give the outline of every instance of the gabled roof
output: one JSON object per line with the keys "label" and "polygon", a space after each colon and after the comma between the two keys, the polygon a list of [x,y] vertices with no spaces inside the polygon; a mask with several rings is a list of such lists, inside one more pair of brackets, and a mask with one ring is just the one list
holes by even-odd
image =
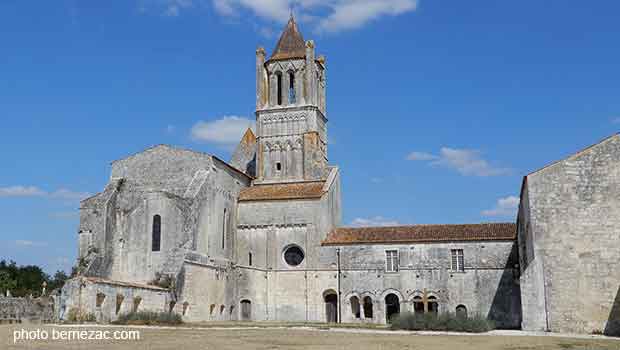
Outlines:
{"label": "gabled roof", "polygon": [[239,201],[252,201],[275,200],[306,199],[317,199],[322,197],[325,192],[324,189],[325,181],[317,181],[313,182],[286,183],[276,184],[257,185],[240,190]]}
{"label": "gabled roof", "polygon": [[386,244],[405,243],[441,242],[464,241],[516,240],[516,225],[513,223],[482,223],[480,224],[440,224],[382,227],[361,227],[357,228],[345,227],[337,228],[331,231],[321,245],[375,244],[386,243]]}
{"label": "gabled roof", "polygon": [[269,60],[279,60],[295,58],[305,58],[305,42],[303,37],[297,26],[297,25],[292,14],[279,40]]}
{"label": "gabled roof", "polygon": [[615,138],[620,137],[620,133],[616,133],[608,137],[595,144],[591,145],[572,154],[562,159],[555,161],[527,174],[526,177],[534,174],[544,170],[562,162],[573,158],[579,156],[593,148],[603,144]]}

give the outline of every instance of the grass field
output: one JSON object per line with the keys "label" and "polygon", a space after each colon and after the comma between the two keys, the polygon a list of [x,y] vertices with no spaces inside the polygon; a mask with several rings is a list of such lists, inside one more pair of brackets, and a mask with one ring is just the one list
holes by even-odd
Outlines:
{"label": "grass field", "polygon": [[[294,328],[282,328],[274,326],[255,328],[235,328],[231,325],[226,328],[199,327],[193,328],[164,328],[142,327],[136,328],[85,326],[81,327],[28,326],[2,325],[0,329],[0,349],[81,349],[146,350],[167,349],[182,350],[199,349],[203,350],[256,349],[268,349],[341,350],[345,349],[366,350],[394,349],[447,350],[488,350],[495,349],[518,350],[539,349],[562,350],[573,349],[596,350],[607,349],[620,350],[620,340],[599,338],[583,339],[542,336],[456,335],[430,335],[408,334],[371,329],[355,330],[344,328],[328,329],[324,326],[306,329]],[[83,330],[94,331],[139,330],[141,340],[101,340],[67,341],[58,340],[13,342],[13,331],[23,329],[29,330],[44,329],[50,334],[54,330]]]}

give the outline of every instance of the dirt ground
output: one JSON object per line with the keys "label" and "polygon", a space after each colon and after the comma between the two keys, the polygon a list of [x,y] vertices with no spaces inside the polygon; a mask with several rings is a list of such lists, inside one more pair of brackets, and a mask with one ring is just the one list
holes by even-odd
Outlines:
{"label": "dirt ground", "polygon": [[[365,330],[361,331],[347,330],[265,328],[260,329],[168,328],[155,328],[149,327],[129,328],[87,326],[78,328],[54,326],[28,326],[2,325],[0,329],[0,349],[77,349],[152,350],[163,349],[186,350],[272,349],[337,350],[351,349],[360,350],[406,349],[435,350],[487,350],[504,349],[508,350],[553,349],[597,350],[606,349],[620,350],[620,339],[582,339],[541,336],[457,335],[430,335],[404,334],[382,331]],[[79,341],[55,340],[39,341],[27,340],[14,343],[13,339],[15,330],[19,331],[23,328],[28,331],[47,330],[49,339],[54,330],[59,331],[77,330],[98,331],[136,330],[140,331],[140,340],[89,340]]]}

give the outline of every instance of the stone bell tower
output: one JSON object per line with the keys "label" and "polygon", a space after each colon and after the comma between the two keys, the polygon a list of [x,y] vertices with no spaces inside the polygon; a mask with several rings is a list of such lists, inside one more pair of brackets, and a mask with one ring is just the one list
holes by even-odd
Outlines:
{"label": "stone bell tower", "polygon": [[256,92],[257,154],[256,183],[268,183],[310,181],[323,179],[327,173],[327,124],[325,96],[326,71],[324,57],[315,58],[314,41],[304,41],[293,17],[291,16],[270,58],[266,60],[265,50],[260,46],[256,52]]}

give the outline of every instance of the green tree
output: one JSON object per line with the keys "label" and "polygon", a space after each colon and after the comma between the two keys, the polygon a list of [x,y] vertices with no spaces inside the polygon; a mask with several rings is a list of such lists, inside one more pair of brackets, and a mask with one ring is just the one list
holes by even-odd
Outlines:
{"label": "green tree", "polygon": [[11,276],[9,272],[5,270],[0,270],[0,294],[5,295],[7,290],[13,291],[16,289],[17,283]]}

